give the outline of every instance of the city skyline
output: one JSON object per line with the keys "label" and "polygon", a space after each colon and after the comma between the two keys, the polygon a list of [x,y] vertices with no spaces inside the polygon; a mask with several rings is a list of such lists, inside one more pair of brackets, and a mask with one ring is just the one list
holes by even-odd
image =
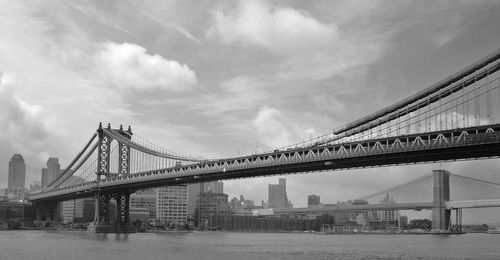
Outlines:
{"label": "city skyline", "polygon": [[[269,2],[254,1],[203,5],[160,3],[67,4],[43,2],[29,4],[8,2],[1,19],[9,26],[1,28],[0,51],[0,121],[4,135],[0,140],[0,185],[7,186],[6,164],[13,153],[25,154],[27,163],[26,186],[39,178],[40,170],[49,157],[59,157],[63,169],[97,126],[98,122],[130,125],[138,133],[179,152],[213,158],[252,153],[294,143],[324,133],[412,94],[446,77],[498,48],[499,35],[490,31],[497,31],[499,3],[492,1],[450,3],[437,1],[423,8],[418,2],[404,2],[387,9],[385,4],[379,2],[331,3]],[[307,206],[307,195],[314,192],[324,199],[347,200],[385,188],[428,173],[433,169],[444,168],[455,173],[500,182],[497,172],[500,162],[495,160],[459,162],[287,176],[290,200],[297,206]],[[224,188],[232,196],[255,194],[254,201],[266,200],[266,186],[275,181],[274,177],[227,181]],[[294,26],[294,34],[280,26],[282,19],[289,19],[289,27]],[[113,68],[131,72],[131,78],[122,78]],[[129,67],[131,59],[138,61],[137,67]],[[244,30],[248,25],[256,31]],[[200,15],[185,15],[193,12]]]}

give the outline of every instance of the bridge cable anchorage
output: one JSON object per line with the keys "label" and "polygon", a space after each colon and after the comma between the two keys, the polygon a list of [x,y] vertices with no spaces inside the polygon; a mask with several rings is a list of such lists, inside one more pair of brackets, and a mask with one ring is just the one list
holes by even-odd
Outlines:
{"label": "bridge cable anchorage", "polygon": [[396,191],[398,191],[413,184],[419,183],[430,178],[432,178],[433,174],[427,174],[419,178],[412,180],[409,181],[402,184],[397,185],[393,187],[386,189],[358,198],[356,199],[359,200],[366,200],[379,196],[383,194],[390,193]]}

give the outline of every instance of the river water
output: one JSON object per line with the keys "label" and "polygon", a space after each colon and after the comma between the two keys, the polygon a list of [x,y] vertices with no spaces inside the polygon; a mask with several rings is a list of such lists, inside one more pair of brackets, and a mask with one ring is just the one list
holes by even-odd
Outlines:
{"label": "river water", "polygon": [[184,259],[188,260],[201,259],[235,259],[239,260],[254,259],[500,259],[500,235],[492,234],[439,235],[328,235],[305,233],[245,233],[211,232],[175,233],[160,234],[152,233],[140,233],[124,235],[106,234],[98,234],[83,232],[14,231],[1,231],[0,236],[0,259],[12,260],[45,259],[50,260],[65,259],[89,259],[122,260]]}

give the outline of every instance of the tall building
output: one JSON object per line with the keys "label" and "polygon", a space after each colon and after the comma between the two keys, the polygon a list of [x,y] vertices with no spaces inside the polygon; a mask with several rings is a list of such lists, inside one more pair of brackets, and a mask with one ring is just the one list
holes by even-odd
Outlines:
{"label": "tall building", "polygon": [[187,223],[187,185],[180,185],[178,186],[169,186],[161,187],[156,189],[156,219],[163,223],[168,224],[168,223],[179,224]]}
{"label": "tall building", "polygon": [[47,184],[49,184],[51,183],[59,177],[61,170],[58,158],[49,158],[47,162]]}
{"label": "tall building", "polygon": [[314,195],[315,194],[311,195],[308,195],[308,208],[317,207],[320,205],[320,196],[318,195]]}
{"label": "tall building", "polygon": [[195,214],[195,225],[199,227],[206,227],[206,225],[210,220],[211,217],[218,216],[223,216],[228,215],[229,211],[228,199],[228,195],[223,193],[202,192],[197,196]]}
{"label": "tall building", "polygon": [[188,201],[187,205],[189,217],[190,216],[194,217],[197,196],[202,192],[223,193],[223,182],[219,181],[216,182],[198,183],[188,185]]}
{"label": "tall building", "polygon": [[143,190],[137,191],[130,196],[130,209],[144,209],[144,208],[148,209],[149,215],[148,220],[152,220],[156,218],[156,199],[157,199],[155,190],[153,189],[145,189],[147,190]]}
{"label": "tall building", "polygon": [[24,159],[21,154],[14,154],[9,162],[8,183],[8,188],[11,189],[23,189],[25,188],[25,184],[26,166]]}
{"label": "tall building", "polygon": [[47,168],[42,168],[41,179],[41,187],[43,188],[47,186]]}
{"label": "tall building", "polygon": [[56,158],[52,157],[48,159],[47,164],[47,168],[42,169],[42,176],[41,183],[42,187],[46,187],[47,186],[55,180],[61,174],[61,170],[58,157]]}
{"label": "tall building", "polygon": [[279,178],[279,183],[277,184],[269,184],[268,197],[268,207],[271,208],[288,208],[291,203],[288,200],[286,192],[286,179],[284,178]]}

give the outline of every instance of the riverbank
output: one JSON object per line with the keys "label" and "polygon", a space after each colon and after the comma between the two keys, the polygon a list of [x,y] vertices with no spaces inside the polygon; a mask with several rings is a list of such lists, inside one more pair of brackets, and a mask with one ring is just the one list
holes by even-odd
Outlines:
{"label": "riverbank", "polygon": [[318,232],[315,234],[328,235],[459,235],[466,234],[466,232],[462,232],[455,231],[451,232]]}

